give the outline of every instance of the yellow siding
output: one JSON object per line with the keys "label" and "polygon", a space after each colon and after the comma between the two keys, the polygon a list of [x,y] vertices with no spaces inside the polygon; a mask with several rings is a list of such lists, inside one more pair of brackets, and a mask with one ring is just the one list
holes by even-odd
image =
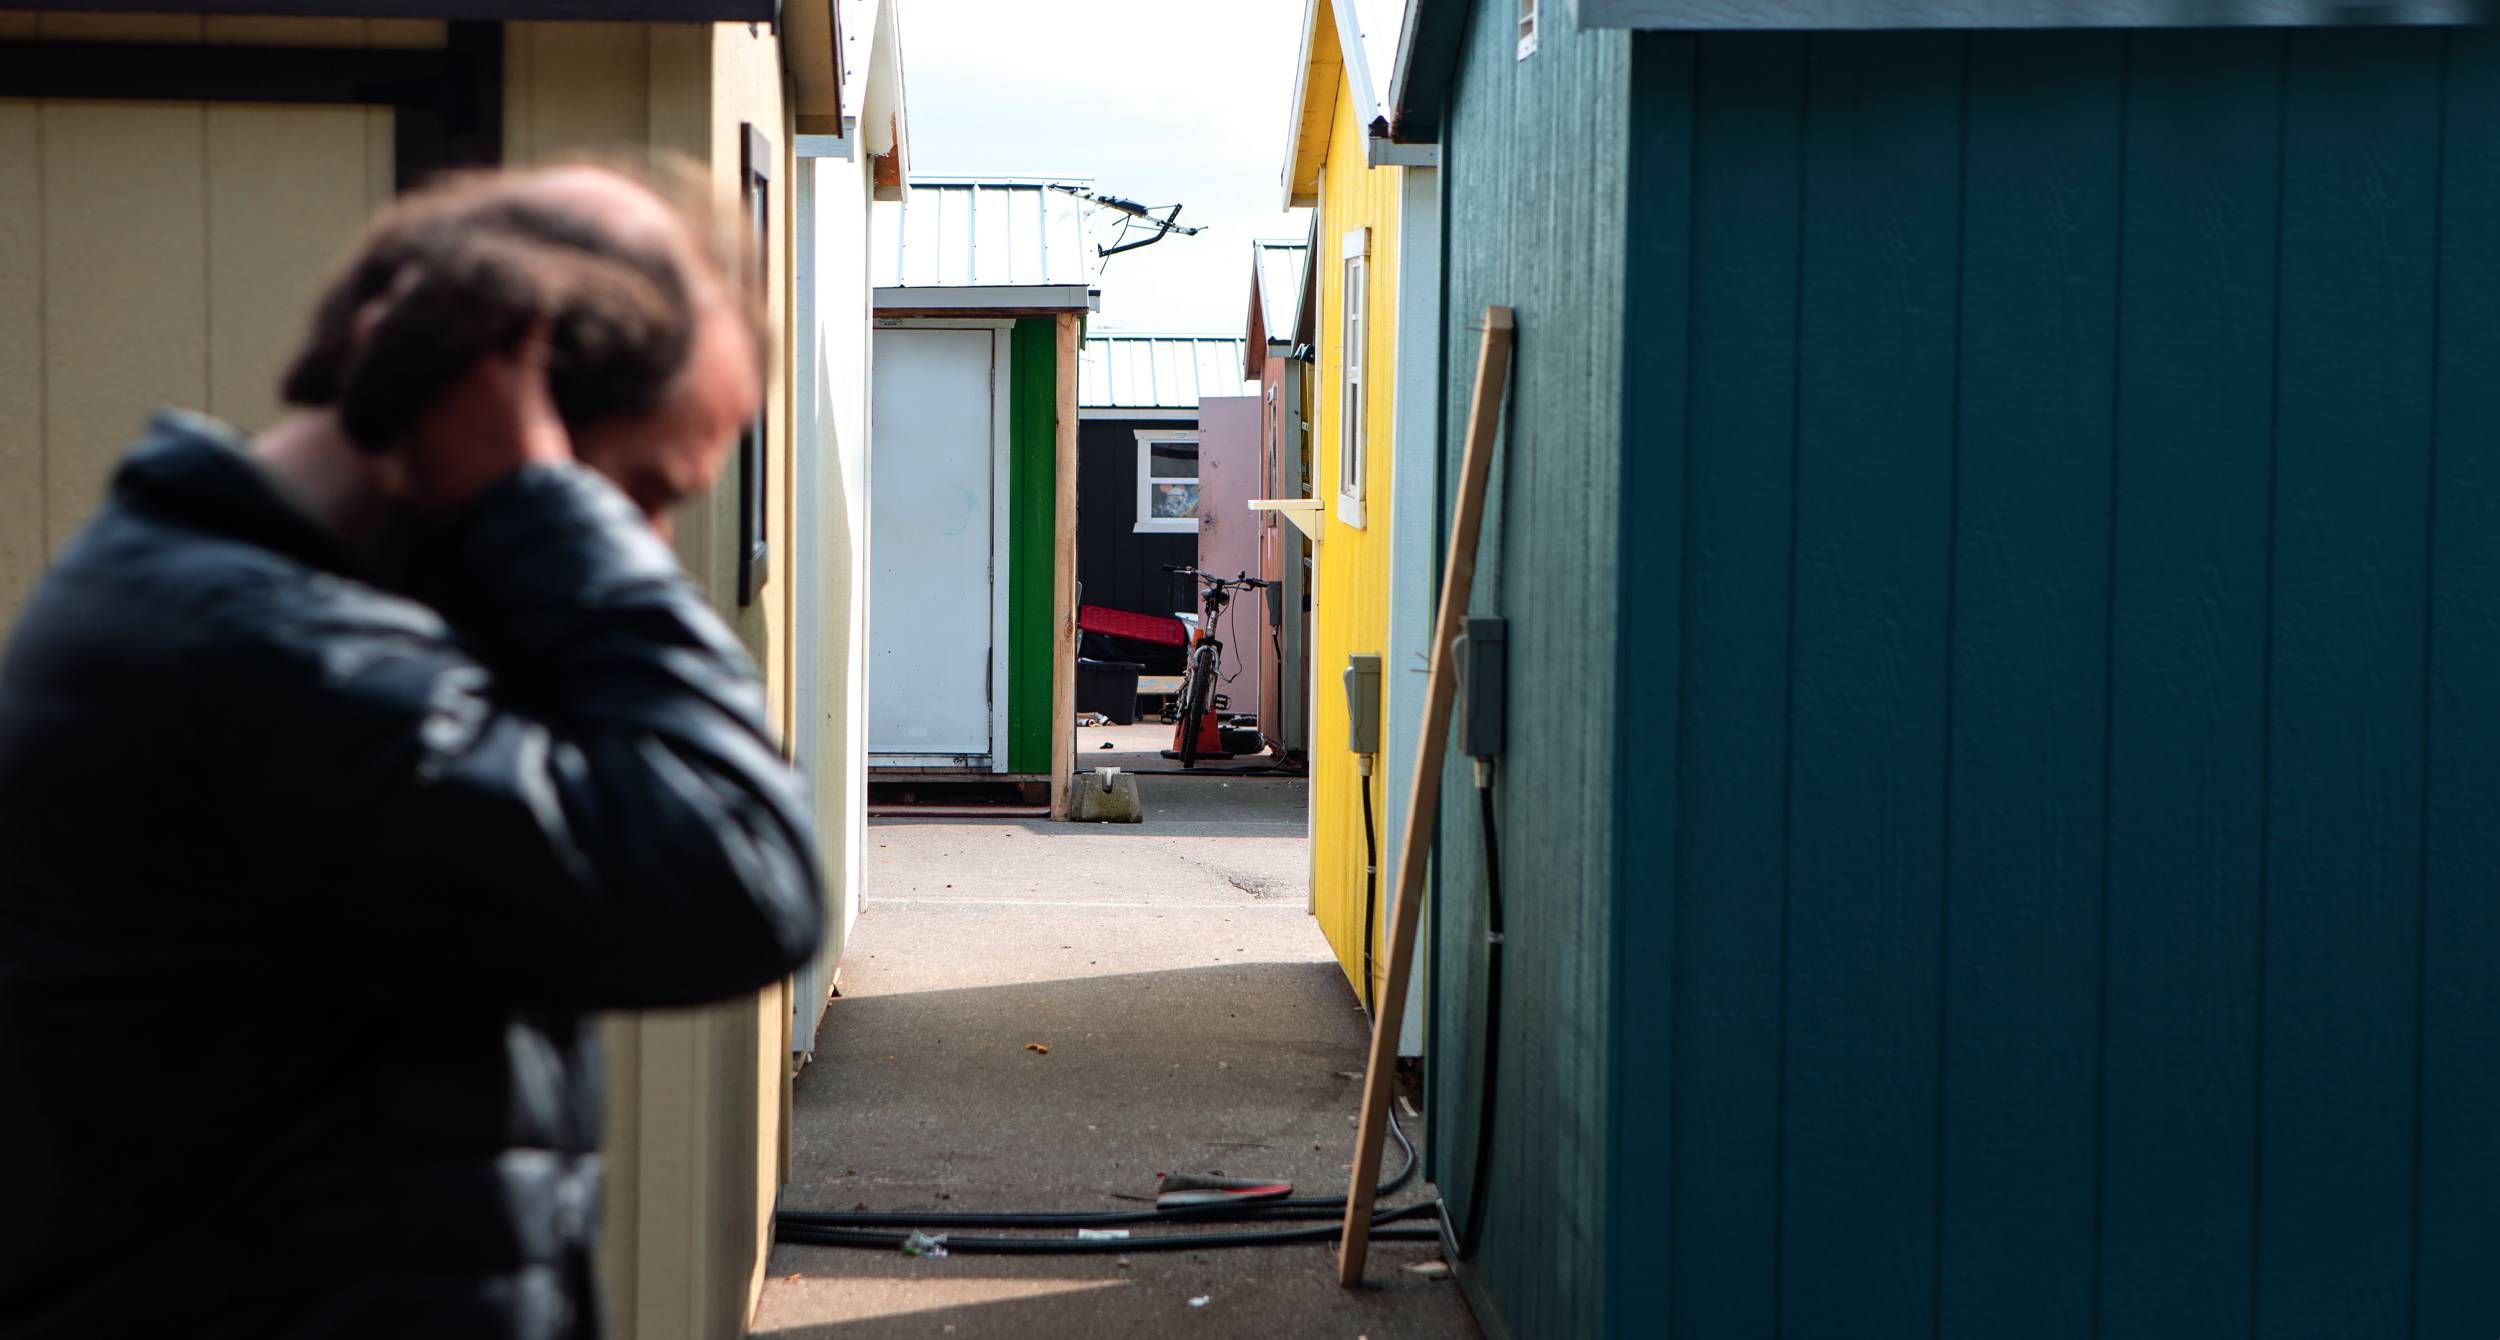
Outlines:
{"label": "yellow siding", "polygon": [[[1364,779],[1348,746],[1348,711],[1341,677],[1351,655],[1384,655],[1388,629],[1389,505],[1400,169],[1365,167],[1364,129],[1356,120],[1351,96],[1339,96],[1321,182],[1317,275],[1319,287],[1313,495],[1325,501],[1324,535],[1315,549],[1313,592],[1313,699],[1310,744],[1312,812],[1312,901],[1315,914],[1353,985],[1360,986],[1365,898],[1362,798],[1368,787],[1375,826],[1382,815],[1381,771],[1406,761],[1378,759],[1372,777]],[[1338,497],[1343,422],[1345,238],[1357,229],[1367,230],[1363,379],[1366,442],[1364,525],[1351,525]],[[1385,944],[1385,894],[1373,881],[1374,952]],[[1324,12],[1317,21],[1333,47],[1333,22]],[[1379,832],[1381,848],[1395,841],[1395,834]]]}
{"label": "yellow siding", "polygon": [[[253,430],[276,416],[275,381],[329,257],[343,254],[372,208],[388,199],[393,176],[390,112],[374,108],[0,99],[0,626],[8,623],[57,547],[81,526],[100,501],[111,469],[158,405],[204,409]],[[440,25],[17,13],[0,22],[2,39],[356,45],[440,42]]]}
{"label": "yellow siding", "polygon": [[[762,1281],[773,1200],[782,1173],[789,1008],[786,985],[710,1008],[611,1017],[605,1030],[610,1062],[609,1189],[600,1263],[610,1316],[620,1337],[726,1337],[741,1334]],[[773,142],[772,241],[767,292],[775,329],[786,331],[790,266],[790,138],[784,117],[780,57],[771,33],[736,23],[708,27],[532,23],[507,29],[507,158],[546,162],[586,153],[660,149],[703,161],[725,209],[739,199],[741,127],[752,122]],[[770,575],[756,604],[737,603],[738,494],[733,476],[677,516],[678,555],[763,667],[774,730],[787,733],[789,701],[789,612],[792,598],[786,338],[768,387]]]}

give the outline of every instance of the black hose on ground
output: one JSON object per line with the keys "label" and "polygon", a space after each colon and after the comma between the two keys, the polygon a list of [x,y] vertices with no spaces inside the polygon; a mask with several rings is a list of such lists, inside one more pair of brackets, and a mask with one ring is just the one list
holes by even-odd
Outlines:
{"label": "black hose on ground", "polygon": [[[948,1212],[779,1210],[775,1215],[776,1240],[796,1244],[901,1250],[916,1229],[967,1227],[1049,1229],[1121,1226],[1152,1223],[1259,1222],[1342,1218],[1346,1202],[1343,1196],[1243,1203],[1221,1203],[1130,1211],[1070,1212]],[[949,1253],[1042,1254],[1172,1250],[1332,1240],[1342,1228],[1322,1225],[1304,1229],[1241,1230],[1227,1233],[1152,1235],[1141,1238],[946,1238]],[[1397,1193],[1415,1176],[1419,1162],[1417,1151],[1395,1119],[1388,1126],[1406,1156],[1403,1166],[1377,1193],[1384,1197]],[[1438,1200],[1377,1211],[1375,1226],[1441,1212]],[[1438,1228],[1374,1234],[1386,1240],[1438,1240]]]}
{"label": "black hose on ground", "polygon": [[[1298,1229],[1152,1235],[1124,1238],[948,1237],[941,1243],[947,1253],[1021,1255],[1117,1254],[1293,1244],[1336,1241],[1343,1227],[1333,1223]],[[901,1250],[912,1236],[908,1232],[831,1228],[781,1227],[777,1240],[789,1244]],[[1374,1241],[1439,1241],[1439,1228],[1398,1226],[1375,1217]],[[1400,1219],[1435,1212],[1438,1202],[1426,1202],[1392,1213]]]}
{"label": "black hose on ground", "polygon": [[[1129,1225],[1141,1223],[1279,1218],[1335,1217],[1341,1215],[1347,1201],[1342,1196],[1234,1203],[1222,1202],[1129,1211],[1037,1212],[1009,1211],[848,1211],[780,1210],[777,1216],[781,1222],[822,1227],[1027,1227],[1038,1228]],[[1415,1176],[1419,1162],[1416,1149],[1394,1119],[1389,1128],[1405,1155],[1401,1169],[1378,1189],[1378,1196],[1396,1195]]]}

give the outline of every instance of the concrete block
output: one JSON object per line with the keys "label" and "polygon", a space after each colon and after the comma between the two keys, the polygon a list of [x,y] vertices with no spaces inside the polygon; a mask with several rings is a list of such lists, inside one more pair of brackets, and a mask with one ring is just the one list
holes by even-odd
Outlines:
{"label": "concrete block", "polygon": [[1103,768],[1089,775],[1079,774],[1071,788],[1068,820],[1081,822],[1142,823],[1143,817],[1136,776],[1115,768]]}

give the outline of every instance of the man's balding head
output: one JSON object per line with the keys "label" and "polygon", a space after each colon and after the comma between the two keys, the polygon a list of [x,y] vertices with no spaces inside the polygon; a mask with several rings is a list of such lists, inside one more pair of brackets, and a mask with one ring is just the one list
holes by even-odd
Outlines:
{"label": "man's balding head", "polygon": [[377,218],[356,254],[320,300],[307,341],[281,382],[283,399],[300,406],[335,410],[348,437],[369,450],[383,450],[406,431],[442,389],[483,357],[510,352],[536,328],[547,331],[547,379],[557,411],[571,431],[651,415],[675,388],[707,319],[736,312],[760,363],[766,334],[741,283],[733,236],[688,174],[639,174],[604,166],[462,175],[406,197]]}

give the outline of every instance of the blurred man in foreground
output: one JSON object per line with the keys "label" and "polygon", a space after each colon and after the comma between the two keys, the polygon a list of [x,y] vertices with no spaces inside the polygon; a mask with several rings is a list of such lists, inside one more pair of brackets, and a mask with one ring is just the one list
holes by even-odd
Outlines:
{"label": "blurred man in foreground", "polygon": [[756,674],[662,543],[670,508],[709,486],[760,398],[767,339],[708,209],[655,179],[578,168],[459,178],[386,211],[322,301],[282,390],[298,411],[253,440],[190,414],[161,414],[119,470],[103,512],[64,552],[24,612],[0,673],[0,1336],[133,1335],[572,1337],[598,1333],[591,1260],[599,1206],[600,1081],[590,1010],[700,1003],[757,990],[803,962],[823,932],[817,872],[797,790],[766,734]]}

